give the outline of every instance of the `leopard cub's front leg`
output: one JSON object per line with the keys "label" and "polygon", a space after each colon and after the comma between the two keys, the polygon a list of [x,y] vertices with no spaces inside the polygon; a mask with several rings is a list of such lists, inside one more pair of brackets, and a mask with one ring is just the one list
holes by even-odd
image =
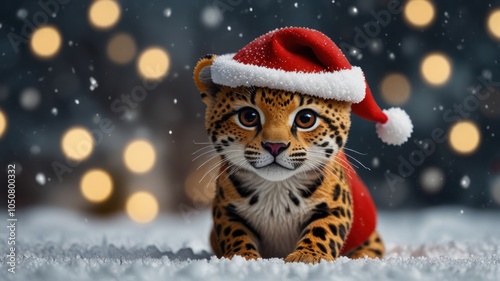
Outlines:
{"label": "leopard cub's front leg", "polygon": [[298,262],[317,263],[323,260],[335,260],[339,255],[343,245],[352,225],[352,205],[342,205],[333,208],[324,202],[316,206],[313,214],[309,220],[304,226],[304,230],[301,238],[294,251],[285,258],[285,262]]}
{"label": "leopard cub's front leg", "polygon": [[218,258],[224,257],[231,259],[233,256],[238,255],[247,259],[256,259],[261,257],[257,249],[257,242],[259,238],[257,234],[252,231],[249,226],[245,226],[244,220],[236,213],[234,205],[230,204],[225,206],[219,205],[219,200],[214,201],[213,211],[214,227],[212,230],[210,239],[212,248]]}

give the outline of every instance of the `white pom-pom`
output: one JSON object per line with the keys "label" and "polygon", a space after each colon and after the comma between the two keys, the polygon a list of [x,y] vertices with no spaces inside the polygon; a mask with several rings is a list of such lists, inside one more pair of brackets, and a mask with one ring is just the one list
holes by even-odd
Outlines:
{"label": "white pom-pom", "polygon": [[388,117],[388,121],[385,123],[376,123],[376,130],[379,137],[384,143],[392,145],[400,145],[404,143],[408,140],[411,135],[413,131],[413,125],[409,116],[405,111],[400,108],[393,108],[395,107],[385,110],[383,110],[384,114]]}

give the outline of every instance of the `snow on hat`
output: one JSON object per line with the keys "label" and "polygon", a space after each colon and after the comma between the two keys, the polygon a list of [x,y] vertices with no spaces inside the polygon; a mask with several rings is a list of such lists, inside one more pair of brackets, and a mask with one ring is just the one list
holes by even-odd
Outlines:
{"label": "snow on hat", "polygon": [[393,145],[400,145],[407,141],[413,130],[412,122],[406,112],[399,108],[392,108],[382,111],[376,103],[368,86],[361,68],[351,65],[345,56],[333,41],[321,32],[305,28],[285,28],[272,31],[254,40],[235,54],[218,55],[211,67],[211,76],[214,83],[231,87],[250,86],[265,87],[300,93],[327,99],[333,99],[352,103],[352,111],[359,116],[372,121],[377,122],[376,129],[378,135],[385,143]]}

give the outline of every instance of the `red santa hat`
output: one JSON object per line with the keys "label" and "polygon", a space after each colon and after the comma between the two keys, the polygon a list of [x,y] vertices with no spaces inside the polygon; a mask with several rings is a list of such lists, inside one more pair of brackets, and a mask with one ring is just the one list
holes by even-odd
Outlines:
{"label": "red santa hat", "polygon": [[283,28],[268,33],[256,39],[235,54],[227,54],[216,57],[211,69],[211,75],[214,83],[231,87],[246,86],[265,87],[300,93],[323,98],[351,102],[353,112],[363,118],[377,122],[376,129],[378,135],[385,143],[393,145],[400,145],[407,141],[413,130],[412,122],[406,112],[399,108],[392,108],[382,111],[376,103],[368,86],[361,68],[351,65],[345,56],[333,41],[321,32],[305,28]]}

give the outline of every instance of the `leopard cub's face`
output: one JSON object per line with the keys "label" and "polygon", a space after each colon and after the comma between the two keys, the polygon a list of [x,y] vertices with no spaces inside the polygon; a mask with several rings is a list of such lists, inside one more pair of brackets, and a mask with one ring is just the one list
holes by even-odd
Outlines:
{"label": "leopard cub's face", "polygon": [[218,86],[216,91],[210,94],[202,94],[203,101],[207,104],[206,117],[206,125],[208,134],[216,150],[229,164],[231,169],[243,169],[253,172],[261,178],[271,181],[278,181],[287,179],[295,175],[308,177],[308,173],[314,173],[335,157],[338,152],[345,144],[350,126],[350,103],[341,102],[265,88],[231,88],[223,86]]}

